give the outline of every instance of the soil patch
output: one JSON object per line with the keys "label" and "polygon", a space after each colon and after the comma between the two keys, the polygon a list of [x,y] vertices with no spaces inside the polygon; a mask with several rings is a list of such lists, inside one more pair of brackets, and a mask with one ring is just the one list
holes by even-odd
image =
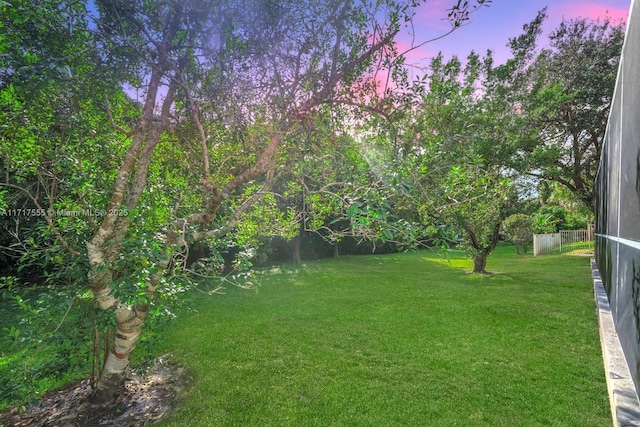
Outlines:
{"label": "soil patch", "polygon": [[174,408],[177,401],[189,387],[191,379],[184,368],[175,363],[159,359],[156,363],[141,374],[130,373],[126,383],[125,394],[111,407],[98,407],[88,404],[87,400],[92,391],[89,379],[82,380],[65,388],[47,393],[36,405],[19,414],[16,409],[0,412],[0,427],[24,427],[28,426],[49,427],[92,427],[96,426],[121,427],[148,426],[156,423],[167,416]]}

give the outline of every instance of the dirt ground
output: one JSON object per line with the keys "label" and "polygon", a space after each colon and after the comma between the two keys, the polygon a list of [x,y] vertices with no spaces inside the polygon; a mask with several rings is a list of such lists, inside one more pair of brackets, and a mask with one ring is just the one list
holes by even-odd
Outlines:
{"label": "dirt ground", "polygon": [[127,381],[125,393],[113,407],[99,408],[87,405],[87,400],[92,391],[89,379],[73,384],[63,389],[47,393],[36,406],[29,407],[26,411],[19,413],[14,409],[0,413],[0,427],[92,427],[97,426],[122,427],[145,426],[152,425],[164,418],[173,410],[177,401],[187,389],[191,380],[184,368],[172,362],[159,361],[140,375],[131,373]]}

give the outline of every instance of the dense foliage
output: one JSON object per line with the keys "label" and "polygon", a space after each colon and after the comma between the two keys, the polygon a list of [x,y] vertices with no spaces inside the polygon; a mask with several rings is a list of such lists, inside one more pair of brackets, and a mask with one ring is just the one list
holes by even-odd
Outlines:
{"label": "dense foliage", "polygon": [[586,19],[563,21],[549,36],[548,45],[542,48],[531,65],[532,72],[542,84],[556,88],[560,105],[541,118],[542,130],[539,135],[538,143],[533,150],[528,150],[528,156],[524,159],[530,174],[536,177],[561,184],[586,206],[594,210],[594,183],[601,156],[605,133],[619,65],[624,35],[624,25],[605,19],[601,21],[590,21]]}

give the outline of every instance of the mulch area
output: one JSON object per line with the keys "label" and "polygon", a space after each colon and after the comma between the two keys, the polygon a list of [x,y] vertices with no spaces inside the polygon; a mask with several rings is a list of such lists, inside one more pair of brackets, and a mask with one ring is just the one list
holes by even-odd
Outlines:
{"label": "mulch area", "polygon": [[147,426],[156,423],[170,414],[179,398],[185,393],[191,381],[189,376],[184,368],[174,363],[160,360],[141,374],[130,374],[126,383],[125,392],[113,406],[101,407],[87,403],[92,391],[90,380],[86,379],[59,390],[47,393],[36,405],[29,407],[23,412],[13,409],[0,412],[0,427],[90,427],[97,426],[120,427]]}

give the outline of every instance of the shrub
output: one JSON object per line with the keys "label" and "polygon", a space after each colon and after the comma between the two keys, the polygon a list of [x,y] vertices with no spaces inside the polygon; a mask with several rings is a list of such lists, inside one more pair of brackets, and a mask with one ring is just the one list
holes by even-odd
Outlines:
{"label": "shrub", "polygon": [[508,240],[514,243],[516,247],[517,254],[520,255],[520,249],[522,246],[524,254],[526,251],[526,246],[532,239],[533,232],[534,228],[533,224],[533,220],[531,216],[523,214],[513,214],[505,219],[503,223],[503,232]]}

